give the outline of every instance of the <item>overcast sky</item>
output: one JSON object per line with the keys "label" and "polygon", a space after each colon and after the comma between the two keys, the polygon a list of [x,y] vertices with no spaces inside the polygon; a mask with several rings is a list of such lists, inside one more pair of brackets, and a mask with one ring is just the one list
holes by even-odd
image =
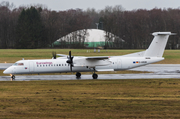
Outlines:
{"label": "overcast sky", "polygon": [[13,4],[17,7],[24,5],[28,5],[41,4],[46,5],[48,9],[59,11],[62,11],[70,9],[74,9],[79,8],[85,10],[88,8],[94,8],[97,10],[101,10],[108,6],[122,5],[123,8],[125,8],[125,10],[141,9],[145,9],[149,10],[155,8],[155,7],[160,8],[178,8],[180,5],[180,0],[0,0],[1,2],[4,1],[8,1],[11,3],[15,3]]}

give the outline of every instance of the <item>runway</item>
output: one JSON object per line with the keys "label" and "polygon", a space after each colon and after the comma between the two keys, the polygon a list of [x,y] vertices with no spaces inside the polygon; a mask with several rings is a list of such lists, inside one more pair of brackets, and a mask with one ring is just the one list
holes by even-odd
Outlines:
{"label": "runway", "polygon": [[[180,65],[178,64],[151,64],[149,65],[132,69],[130,70],[141,71],[146,71],[151,72],[153,73],[149,73],[131,74],[98,74],[98,79],[95,80],[110,79],[158,79],[165,78],[180,79]],[[75,75],[74,74],[72,75],[25,75],[27,76],[23,75],[17,76],[16,77],[15,81],[26,81],[41,80],[92,80],[92,74],[86,75],[82,75],[81,78],[77,79]],[[11,80],[10,76],[0,76],[0,81],[11,81]],[[4,69],[5,68],[9,66],[7,64],[6,67],[4,65]]]}

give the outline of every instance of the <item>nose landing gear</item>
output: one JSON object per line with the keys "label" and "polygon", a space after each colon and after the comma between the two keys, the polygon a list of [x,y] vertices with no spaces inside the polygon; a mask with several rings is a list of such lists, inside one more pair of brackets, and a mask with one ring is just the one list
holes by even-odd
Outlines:
{"label": "nose landing gear", "polygon": [[11,75],[11,79],[14,80],[15,80],[15,76],[13,75]]}

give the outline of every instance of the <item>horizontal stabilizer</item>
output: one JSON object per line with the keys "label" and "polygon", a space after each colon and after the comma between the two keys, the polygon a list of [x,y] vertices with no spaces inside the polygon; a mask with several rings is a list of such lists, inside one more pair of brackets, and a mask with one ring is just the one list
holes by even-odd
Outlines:
{"label": "horizontal stabilizer", "polygon": [[176,35],[176,33],[166,32],[155,32],[151,34],[154,36],[161,35]]}

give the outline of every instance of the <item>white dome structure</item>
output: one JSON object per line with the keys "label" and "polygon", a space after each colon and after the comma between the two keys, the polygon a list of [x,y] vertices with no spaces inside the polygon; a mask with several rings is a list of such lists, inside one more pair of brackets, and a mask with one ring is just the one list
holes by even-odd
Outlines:
{"label": "white dome structure", "polygon": [[105,45],[106,37],[105,31],[97,29],[88,29],[87,32],[88,36],[87,34],[85,41],[85,45],[88,47],[103,47]]}
{"label": "white dome structure", "polygon": [[105,40],[105,35],[106,37],[105,31],[97,29],[88,29],[87,31],[89,35],[88,35],[86,40],[88,40],[85,42],[104,42]]}
{"label": "white dome structure", "polygon": [[105,31],[104,30],[96,29],[89,29],[85,30],[86,29],[82,30],[81,30],[73,32],[57,40],[54,44],[61,44],[62,41],[66,41],[66,43],[70,43],[69,44],[77,42],[83,42],[86,47],[103,47],[105,46],[105,42],[110,41],[108,42],[113,42],[115,38],[117,38],[114,34],[110,33],[109,32],[109,36],[111,36],[111,41],[107,40],[109,39],[107,36]]}

